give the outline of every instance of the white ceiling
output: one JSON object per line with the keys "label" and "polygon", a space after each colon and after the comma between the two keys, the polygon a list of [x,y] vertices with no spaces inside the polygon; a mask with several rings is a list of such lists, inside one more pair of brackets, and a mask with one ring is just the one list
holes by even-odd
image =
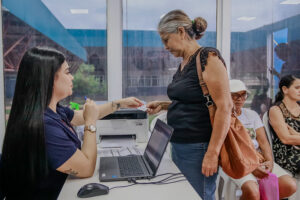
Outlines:
{"label": "white ceiling", "polygon": [[[156,30],[157,23],[162,15],[173,9],[182,9],[192,18],[199,16],[204,17],[208,22],[208,31],[216,31],[216,2],[212,0],[150,0],[123,0],[124,16],[124,29],[137,30]],[[232,10],[231,14],[232,18],[231,26],[232,31],[242,32],[252,30],[287,18],[293,16],[300,14],[300,4],[279,4],[285,0],[231,0],[232,4]],[[68,29],[106,29],[106,0],[42,0],[42,1],[60,22]],[[72,14],[70,9],[84,9],[83,14]],[[293,2],[296,2],[300,0],[287,0]],[[245,20],[238,20],[238,18],[243,19]],[[87,8],[88,13],[85,12]]]}

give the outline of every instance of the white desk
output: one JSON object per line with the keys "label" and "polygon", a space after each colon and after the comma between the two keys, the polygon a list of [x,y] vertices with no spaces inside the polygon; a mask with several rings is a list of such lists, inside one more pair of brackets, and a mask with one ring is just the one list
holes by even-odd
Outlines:
{"label": "white desk", "polygon": [[[136,185],[124,188],[117,188],[110,191],[107,195],[103,195],[89,198],[87,199],[116,200],[184,200],[201,200],[201,199],[192,187],[187,181],[184,181],[175,183],[163,185]],[[96,168],[94,174],[91,178],[83,179],[68,178],[65,183],[59,196],[58,199],[63,200],[69,200],[78,199],[77,194],[78,190],[84,185],[92,182],[99,183],[99,158],[98,156]],[[168,156],[168,153],[166,153],[162,161],[158,170],[157,174],[167,173],[168,172],[177,173],[180,171],[178,169]],[[116,182],[102,182],[100,183],[106,185],[109,187],[120,186],[130,184],[126,181],[120,181]],[[150,180],[160,180],[161,178],[160,176],[159,178]],[[147,180],[143,180],[144,182],[148,182]]]}

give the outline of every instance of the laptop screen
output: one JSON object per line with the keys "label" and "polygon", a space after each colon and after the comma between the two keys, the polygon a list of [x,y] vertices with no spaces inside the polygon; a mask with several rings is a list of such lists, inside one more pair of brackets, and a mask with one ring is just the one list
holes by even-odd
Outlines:
{"label": "laptop screen", "polygon": [[158,119],[153,130],[150,138],[144,153],[144,157],[147,161],[155,175],[166,148],[173,132],[173,128],[163,122],[159,119]]}

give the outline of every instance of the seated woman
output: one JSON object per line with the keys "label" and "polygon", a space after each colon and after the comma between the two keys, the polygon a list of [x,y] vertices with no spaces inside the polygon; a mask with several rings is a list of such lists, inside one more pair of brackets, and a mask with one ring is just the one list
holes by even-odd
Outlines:
{"label": "seated woman", "polygon": [[294,175],[299,174],[300,170],[300,103],[299,105],[300,98],[300,79],[295,77],[291,75],[287,75],[282,77],[279,83],[279,88],[280,90],[276,96],[274,106],[271,107],[269,113],[269,120],[273,137],[273,149],[275,162],[283,168],[287,170]]}
{"label": "seated woman", "polygon": [[261,165],[250,174],[240,179],[231,179],[241,188],[242,192],[241,199],[250,200],[255,199],[260,200],[260,195],[257,180],[268,176],[268,170],[277,175],[279,183],[279,192],[280,198],[288,197],[293,194],[296,190],[296,184],[292,177],[287,174],[280,166],[273,162],[271,149],[267,139],[263,124],[259,116],[256,112],[249,109],[243,108],[245,101],[247,97],[247,89],[245,85],[242,81],[238,80],[230,80],[230,89],[232,98],[234,105],[234,110],[238,118],[248,131],[250,136],[257,151],[261,152],[263,156]]}
{"label": "seated woman", "polygon": [[[91,100],[87,99],[83,110],[79,111],[73,111],[66,107],[61,106],[59,102],[72,94],[72,83],[73,77],[70,73],[69,67],[63,54],[55,50],[44,48],[32,48],[25,53],[21,61],[17,77],[14,97],[8,122],[3,146],[1,162],[1,185],[2,191],[6,199],[57,199],[60,191],[69,173],[80,178],[93,176],[97,155],[96,136],[95,131],[96,120],[101,118],[115,111],[120,108],[133,107],[137,107],[143,104],[139,100],[133,97],[111,102],[103,105],[97,105]],[[72,126],[82,125],[85,125],[84,138],[82,146],[75,131]]]}

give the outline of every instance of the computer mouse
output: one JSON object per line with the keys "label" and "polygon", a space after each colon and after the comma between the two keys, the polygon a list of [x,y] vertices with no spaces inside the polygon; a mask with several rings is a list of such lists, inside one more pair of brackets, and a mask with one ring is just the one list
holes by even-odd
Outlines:
{"label": "computer mouse", "polygon": [[90,183],[85,185],[80,188],[77,194],[77,197],[82,198],[86,198],[95,196],[104,195],[109,193],[109,187],[99,183]]}

